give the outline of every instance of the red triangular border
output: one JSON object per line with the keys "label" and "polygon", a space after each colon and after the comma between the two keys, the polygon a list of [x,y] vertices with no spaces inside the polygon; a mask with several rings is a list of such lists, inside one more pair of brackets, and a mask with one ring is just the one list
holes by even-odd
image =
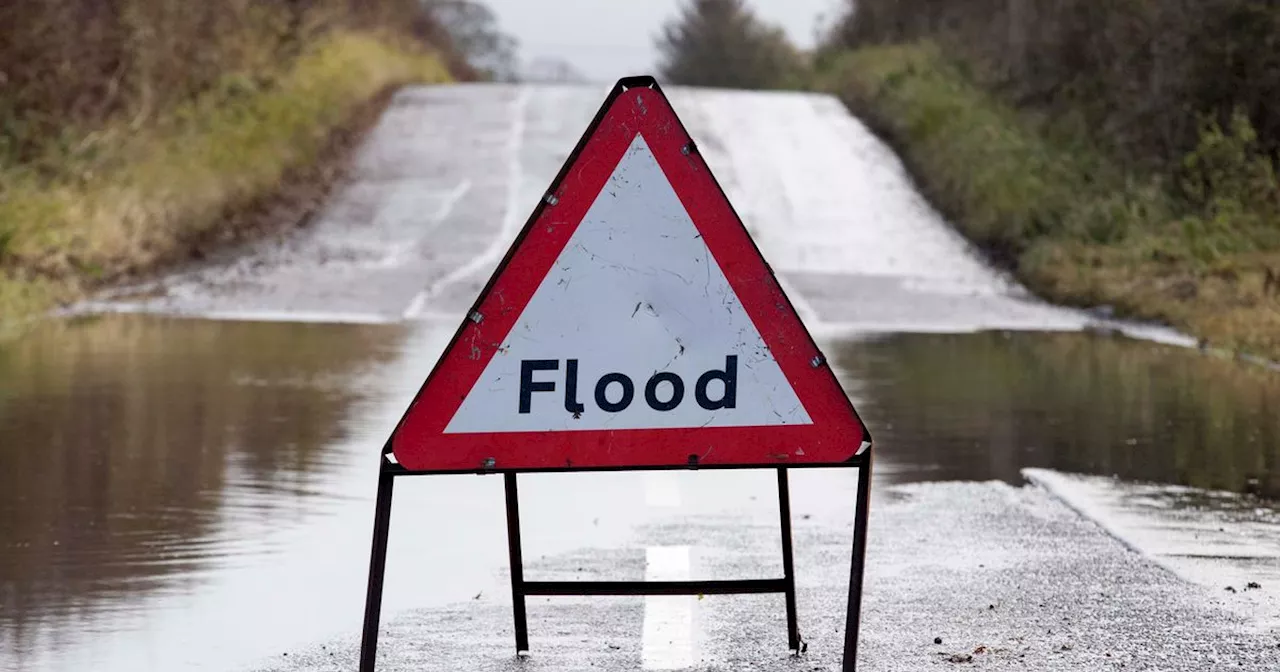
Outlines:
{"label": "red triangular border", "polygon": [[[817,347],[660,89],[648,77],[620,80],[552,186],[551,195],[532,215],[395,430],[390,443],[396,459],[405,469],[428,472],[593,469],[689,466],[709,467],[835,464],[847,462],[870,444],[869,435]],[[811,425],[517,432],[447,434],[443,431],[502,343],[638,133],[643,136],[737,296],[813,421]]]}

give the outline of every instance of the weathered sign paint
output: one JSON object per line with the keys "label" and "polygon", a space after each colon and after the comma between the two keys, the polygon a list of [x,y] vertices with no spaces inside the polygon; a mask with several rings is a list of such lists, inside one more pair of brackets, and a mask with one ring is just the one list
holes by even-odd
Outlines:
{"label": "weathered sign paint", "polygon": [[395,431],[391,446],[400,465],[418,471],[524,470],[672,466],[774,466],[845,463],[867,445],[866,431],[828,366],[662,92],[642,86],[619,94],[598,116],[516,241]]}

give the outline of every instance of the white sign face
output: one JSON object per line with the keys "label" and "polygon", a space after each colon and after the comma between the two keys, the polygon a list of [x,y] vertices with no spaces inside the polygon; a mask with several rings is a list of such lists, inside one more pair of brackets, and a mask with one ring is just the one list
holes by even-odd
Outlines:
{"label": "white sign face", "polygon": [[642,136],[637,134],[602,190],[492,359],[445,429],[445,433],[600,430],[791,425],[811,425],[811,419],[722,272]]}

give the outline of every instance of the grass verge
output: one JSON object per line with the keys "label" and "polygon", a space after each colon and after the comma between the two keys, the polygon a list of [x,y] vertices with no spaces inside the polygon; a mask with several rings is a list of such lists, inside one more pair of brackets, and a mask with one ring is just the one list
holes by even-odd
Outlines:
{"label": "grass verge", "polygon": [[320,39],[280,72],[226,75],[213,90],[192,101],[147,120],[121,120],[108,127],[75,135],[79,140],[41,161],[0,168],[0,322],[15,322],[103,283],[190,255],[194,248],[263,224],[262,210],[282,203],[301,208],[298,186],[322,184],[333,175],[331,159],[350,143],[352,131],[372,121],[389,91],[405,83],[447,81],[450,76],[440,59],[418,46],[382,35],[341,32]]}
{"label": "grass verge", "polygon": [[924,193],[965,234],[1047,299],[1074,305],[1112,307],[1121,315],[1165,322],[1215,345],[1280,360],[1280,190],[1271,161],[1257,150],[1253,132],[1241,118],[1226,129],[1206,122],[1199,147],[1167,175],[1138,174],[1120,169],[1063,118],[1052,118],[1009,106],[976,85],[932,43],[866,47],[843,55],[820,79],[819,87],[834,92],[900,152]]}

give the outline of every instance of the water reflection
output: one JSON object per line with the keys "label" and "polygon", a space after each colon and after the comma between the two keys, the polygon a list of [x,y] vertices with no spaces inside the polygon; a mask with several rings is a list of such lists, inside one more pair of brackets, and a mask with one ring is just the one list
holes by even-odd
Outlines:
{"label": "water reflection", "polygon": [[829,348],[848,390],[872,431],[892,478],[904,480],[1001,479],[1019,484],[1022,467],[1044,467],[1280,497],[1280,376],[1254,365],[1215,358],[1185,349],[1096,334],[992,333],[957,335],[893,335],[850,341]]}
{"label": "water reflection", "polygon": [[344,437],[344,416],[365,387],[357,380],[373,366],[395,356],[402,329],[384,327],[214,322],[110,315],[73,322],[48,322],[15,343],[0,346],[0,651],[21,651],[46,625],[89,618],[156,590],[188,588],[216,556],[225,564],[240,556],[270,551],[270,535],[254,533],[249,526],[269,519],[281,525],[307,511],[334,458],[326,450]]}

